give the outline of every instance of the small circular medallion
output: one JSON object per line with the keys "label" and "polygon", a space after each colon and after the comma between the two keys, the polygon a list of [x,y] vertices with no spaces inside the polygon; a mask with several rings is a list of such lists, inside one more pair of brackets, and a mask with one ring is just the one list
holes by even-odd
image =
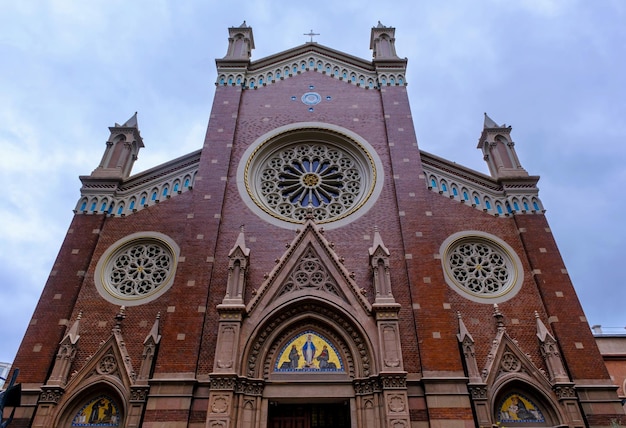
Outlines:
{"label": "small circular medallion", "polygon": [[318,104],[321,100],[321,96],[317,93],[315,92],[308,92],[304,94],[303,94],[301,98],[301,100],[304,104],[309,105],[314,105]]}
{"label": "small circular medallion", "polygon": [[310,173],[304,175],[302,179],[304,184],[309,187],[315,187],[319,182],[319,178],[316,174]]}

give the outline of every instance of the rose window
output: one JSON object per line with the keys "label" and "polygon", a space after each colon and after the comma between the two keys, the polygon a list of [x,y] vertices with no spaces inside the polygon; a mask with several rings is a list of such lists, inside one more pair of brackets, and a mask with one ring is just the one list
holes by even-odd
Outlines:
{"label": "rose window", "polygon": [[172,286],[176,269],[176,261],[180,251],[175,242],[165,235],[155,232],[138,232],[119,240],[105,251],[98,262],[94,276],[95,285],[98,291],[103,298],[114,304],[131,306],[146,303],[159,297]]}
{"label": "rose window", "polygon": [[446,281],[453,289],[471,300],[487,303],[498,303],[508,300],[518,292],[523,282],[523,270],[519,258],[508,244],[496,237],[482,232],[461,233],[449,237],[442,245],[442,260]]}
{"label": "rose window", "polygon": [[109,282],[112,288],[120,294],[126,296],[142,296],[150,293],[162,284],[168,276],[170,272],[172,264],[172,257],[170,252],[164,247],[156,243],[140,243],[125,248],[116,254],[110,266],[110,271]]}
{"label": "rose window", "polygon": [[457,246],[449,257],[449,262],[454,278],[461,284],[470,291],[477,294],[497,294],[505,287],[509,280],[509,273],[505,257],[493,247],[481,242],[468,242]]}
{"label": "rose window", "polygon": [[291,222],[302,222],[306,218],[307,208],[312,206],[314,219],[318,222],[324,222],[339,218],[353,211],[363,199],[365,191],[370,185],[366,182],[367,172],[371,167],[352,153],[341,148],[324,144],[309,144],[303,143],[289,146],[271,153],[260,166],[258,174],[258,184],[257,195],[263,208]]}
{"label": "rose window", "polygon": [[256,214],[271,224],[291,229],[295,224],[302,223],[311,215],[315,222],[329,228],[340,227],[360,217],[374,205],[383,187],[384,178],[382,164],[373,147],[363,138],[349,130],[325,123],[308,122],[280,127],[261,136],[249,145],[243,154],[237,170],[237,185],[244,203]]}

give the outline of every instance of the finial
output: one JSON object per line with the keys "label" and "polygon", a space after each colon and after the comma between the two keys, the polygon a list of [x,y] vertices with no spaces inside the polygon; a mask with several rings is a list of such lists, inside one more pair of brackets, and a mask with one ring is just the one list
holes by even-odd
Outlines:
{"label": "finial", "polygon": [[314,220],[313,211],[313,207],[311,203],[309,203],[306,209],[306,219]]}
{"label": "finial", "polygon": [[121,306],[118,313],[115,315],[116,324],[115,328],[119,330],[121,326],[122,321],[124,320],[126,316],[125,313],[125,306]]}
{"label": "finial", "polygon": [[534,315],[536,319],[539,319],[540,317],[537,311],[534,311]]}
{"label": "finial", "polygon": [[320,35],[319,33],[314,33],[312,29],[311,29],[309,33],[305,33],[302,35],[309,36],[310,36],[310,43],[313,43],[313,36]]}
{"label": "finial", "polygon": [[500,128],[500,126],[488,116],[486,112],[484,114],[484,128]]}
{"label": "finial", "polygon": [[494,304],[494,313],[493,315],[495,319],[496,317],[496,323],[498,328],[502,328],[504,327],[503,316],[499,309],[498,305],[496,304]]}
{"label": "finial", "polygon": [[77,320],[81,320],[82,318],[82,316],[83,312],[81,311],[79,311],[79,313],[76,319]]}

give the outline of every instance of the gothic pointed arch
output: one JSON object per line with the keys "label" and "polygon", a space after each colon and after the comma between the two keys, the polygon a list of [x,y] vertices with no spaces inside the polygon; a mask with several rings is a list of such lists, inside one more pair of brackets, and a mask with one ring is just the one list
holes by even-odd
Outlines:
{"label": "gothic pointed arch", "polygon": [[571,422],[575,426],[582,421],[575,394],[571,383],[554,382],[542,367],[533,361],[528,353],[523,350],[515,339],[510,336],[503,322],[503,315],[494,304],[494,316],[497,326],[496,334],[479,377],[476,376],[474,353],[474,342],[461,319],[459,323],[460,332],[458,338],[462,347],[469,379],[468,385],[479,424],[483,425],[500,424],[504,426],[560,426]]}
{"label": "gothic pointed arch", "polygon": [[[73,372],[69,378],[62,375],[68,371],[66,365],[61,365],[59,369],[54,371],[42,391],[38,404],[38,409],[32,425],[37,427],[52,426],[59,427],[82,426],[119,427],[139,427],[150,387],[148,383],[160,339],[159,330],[159,314],[143,343],[144,349],[141,361],[133,363],[127,350],[121,327],[125,314],[125,308],[121,307],[115,318],[116,323],[108,339],[102,342],[96,352],[88,358],[82,366],[72,367]],[[59,354],[64,356],[67,339],[74,339],[73,344],[78,343],[78,325],[82,315],[82,311],[61,344]]]}
{"label": "gothic pointed arch", "polygon": [[[302,335],[312,334],[330,344],[342,363],[332,372],[345,381],[371,376],[376,371],[374,347],[367,334],[355,320],[332,304],[315,299],[303,299],[293,303],[268,317],[259,327],[247,345],[244,357],[245,376],[267,380],[277,379],[299,381],[303,380],[301,376],[305,371],[312,375],[316,370],[300,370],[307,360],[300,348],[300,367],[294,367],[291,373],[297,372],[300,376],[291,378],[282,375],[289,374],[281,366],[280,358],[286,348]],[[319,369],[319,362],[312,367]]]}
{"label": "gothic pointed arch", "polygon": [[131,390],[134,380],[134,373],[120,333],[115,331],[102,345],[84,367],[74,373],[63,394],[59,398],[57,415],[53,426],[63,427],[78,426],[125,426],[124,421],[128,414],[127,404],[131,398]]}

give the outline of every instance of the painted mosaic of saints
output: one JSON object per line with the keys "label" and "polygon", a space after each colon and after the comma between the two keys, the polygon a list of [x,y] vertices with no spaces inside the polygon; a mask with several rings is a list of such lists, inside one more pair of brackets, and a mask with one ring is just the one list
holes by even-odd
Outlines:
{"label": "painted mosaic of saints", "polygon": [[544,416],[534,403],[525,397],[519,394],[510,394],[502,403],[500,407],[500,422],[544,422]]}
{"label": "painted mosaic of saints", "polygon": [[333,345],[326,339],[322,336],[312,331],[307,331],[302,333],[290,341],[282,350],[275,366],[275,370],[280,371],[343,371],[343,365],[341,360]]}
{"label": "painted mosaic of saints", "polygon": [[115,427],[119,426],[119,413],[117,407],[109,397],[101,396],[90,402],[79,411],[72,421],[72,426],[83,427],[95,426],[102,427]]}

